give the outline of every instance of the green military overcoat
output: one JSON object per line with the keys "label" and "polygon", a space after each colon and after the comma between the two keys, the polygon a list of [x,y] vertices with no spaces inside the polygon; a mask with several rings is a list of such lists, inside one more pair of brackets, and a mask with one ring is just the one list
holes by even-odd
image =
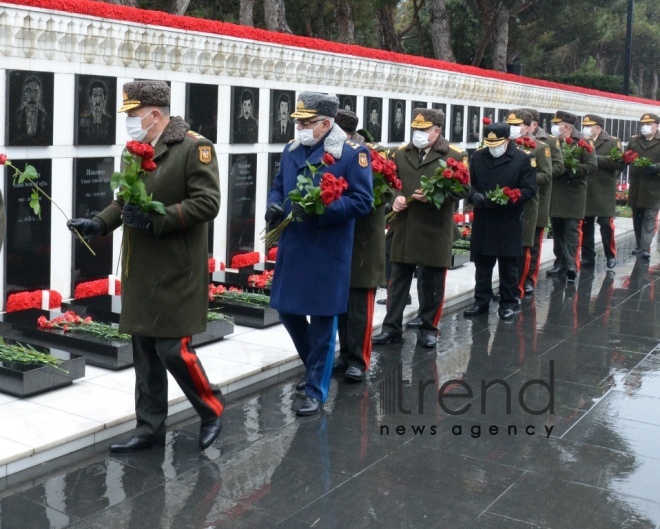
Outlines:
{"label": "green military overcoat", "polygon": [[612,136],[603,130],[595,141],[595,152],[597,156],[598,170],[588,176],[587,185],[587,194],[585,216],[590,217],[615,217],[617,179],[624,166],[623,161],[615,161],[610,158],[611,150],[616,149],[621,155],[622,149],[621,141],[617,138]]}
{"label": "green military overcoat", "polygon": [[531,199],[524,203],[523,224],[523,246],[528,247],[533,246],[534,242],[537,223],[541,192],[547,193],[552,181],[552,160],[550,147],[545,143],[535,138],[531,134],[527,136],[536,142],[536,148],[528,151],[521,146],[517,146],[529,155],[531,159],[532,166],[536,168],[537,194]]}
{"label": "green military overcoat", "polygon": [[[571,170],[568,175],[563,174],[553,179],[551,201],[551,217],[574,219],[583,219],[585,214],[587,183],[587,176],[597,171],[597,162],[595,152],[589,152],[585,150],[581,155],[574,174]],[[580,132],[574,130],[571,137],[575,143],[584,138]],[[593,141],[587,141],[593,148]],[[560,140],[561,145],[565,144],[564,140]]]}
{"label": "green military overcoat", "polygon": [[543,129],[538,127],[534,137],[548,145],[551,153],[552,177],[550,182],[544,186],[538,185],[539,202],[537,216],[537,228],[541,227],[546,228],[548,225],[550,213],[550,208],[552,189],[552,181],[563,174],[564,168],[563,156],[559,139],[550,135]]}
{"label": "green military overcoat", "polygon": [[[650,209],[660,209],[660,173],[652,175],[646,174],[646,168],[633,165],[630,166],[630,185],[628,201],[628,205],[639,208]],[[632,150],[640,156],[649,158],[656,164],[660,164],[660,128],[655,136],[648,141],[643,135],[635,135],[629,140],[628,149]]]}
{"label": "green military overcoat", "polygon": [[[439,211],[433,204],[413,200],[404,211],[397,213],[393,222],[394,232],[390,257],[392,262],[438,267],[451,267],[451,262],[454,226],[453,215],[456,201],[469,196],[469,185],[459,196],[447,198]],[[467,153],[450,145],[441,135],[427,154],[420,166],[419,162],[418,149],[411,143],[399,148],[393,155],[402,184],[402,191],[395,194],[410,198],[415,190],[420,189],[422,175],[431,176],[439,165],[439,161],[453,158],[469,167]]]}
{"label": "green military overcoat", "polygon": [[[155,147],[154,160],[158,167],[144,178],[147,192],[166,206],[166,215],[151,214],[153,230],[147,231],[123,226],[122,255],[122,308],[119,327],[122,332],[151,337],[175,338],[188,336],[205,331],[208,311],[208,242],[207,225],[218,215],[220,203],[219,179],[217,157],[211,142],[195,133],[188,132],[189,126],[180,117],[174,117],[162,134]],[[107,234],[121,226],[122,202],[116,200],[94,218],[105,224]]]}

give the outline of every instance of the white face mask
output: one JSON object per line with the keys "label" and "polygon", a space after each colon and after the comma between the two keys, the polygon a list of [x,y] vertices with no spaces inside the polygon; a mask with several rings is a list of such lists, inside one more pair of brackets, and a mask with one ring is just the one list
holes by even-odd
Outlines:
{"label": "white face mask", "polygon": [[318,140],[314,136],[314,131],[322,122],[321,120],[314,128],[310,129],[302,129],[298,130],[297,135],[298,135],[298,139],[302,145],[307,146],[312,146],[316,144]]}
{"label": "white face mask", "polygon": [[413,145],[419,149],[425,148],[429,143],[429,132],[424,132],[419,130],[415,130],[413,134]]}
{"label": "white face mask", "polygon": [[515,139],[519,138],[522,134],[522,127],[513,125],[511,125],[510,128],[510,139]]}
{"label": "white face mask", "polygon": [[503,144],[496,147],[489,147],[490,154],[495,158],[502,156],[506,151],[507,147],[506,143],[503,143]]}
{"label": "white face mask", "polygon": [[592,138],[593,134],[593,130],[592,127],[583,127],[582,129],[582,133],[587,139]]}
{"label": "white face mask", "polygon": [[155,124],[153,124],[145,130],[142,127],[141,123],[144,118],[148,116],[152,112],[148,112],[148,113],[141,117],[137,116],[128,116],[126,119],[126,130],[128,135],[133,139],[139,142],[142,142],[146,136],[148,131]]}
{"label": "white face mask", "polygon": [[652,134],[652,125],[642,125],[641,128],[641,134],[645,136],[648,136]]}
{"label": "white face mask", "polygon": [[555,136],[559,136],[561,133],[560,129],[558,125],[552,125],[551,128],[551,135]]}

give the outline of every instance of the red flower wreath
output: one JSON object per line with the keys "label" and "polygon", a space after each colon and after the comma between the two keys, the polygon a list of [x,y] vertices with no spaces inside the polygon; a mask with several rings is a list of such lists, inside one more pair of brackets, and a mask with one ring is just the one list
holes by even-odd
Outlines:
{"label": "red flower wreath", "polygon": [[259,252],[250,252],[236,255],[232,258],[230,268],[238,269],[253,265],[260,262],[261,257]]}
{"label": "red flower wreath", "polygon": [[[109,278],[81,283],[76,286],[74,293],[74,299],[79,299],[108,294],[109,290]],[[121,295],[121,280],[115,280],[115,295]]]}
{"label": "red flower wreath", "polygon": [[[41,309],[42,303],[42,293],[41,289],[36,291],[22,292],[10,294],[7,300],[6,308],[6,312],[12,312],[30,309]],[[57,291],[49,290],[49,309],[59,308],[62,302],[62,297]]]}

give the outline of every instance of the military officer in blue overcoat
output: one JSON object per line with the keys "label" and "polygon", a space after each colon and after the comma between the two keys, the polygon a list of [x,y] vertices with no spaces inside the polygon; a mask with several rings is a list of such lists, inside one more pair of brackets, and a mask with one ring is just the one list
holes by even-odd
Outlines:
{"label": "military officer in blue overcoat", "polygon": [[[366,148],[346,139],[346,135],[334,122],[338,107],[337,97],[303,91],[299,96],[295,112],[290,116],[296,120],[297,138],[284,148],[279,171],[269,192],[266,219],[270,224],[293,212],[296,219],[288,225],[280,237],[271,294],[271,306],[278,310],[282,322],[289,333],[306,368],[305,400],[296,412],[299,416],[318,414],[327,397],[334,359],[338,314],[345,313],[347,309],[355,219],[371,212],[373,194],[370,155]],[[322,174],[328,172],[347,181],[348,187],[339,199],[327,206],[323,214],[306,214],[301,206],[287,199],[289,192],[296,189],[298,175],[311,176],[310,165],[319,168],[314,176],[315,185],[319,185]],[[322,161],[327,152],[334,158],[334,163],[324,166]]]}

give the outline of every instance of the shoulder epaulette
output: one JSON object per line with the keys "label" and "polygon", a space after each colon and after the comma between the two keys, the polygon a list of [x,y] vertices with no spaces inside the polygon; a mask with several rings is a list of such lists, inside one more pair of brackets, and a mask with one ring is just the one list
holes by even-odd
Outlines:
{"label": "shoulder epaulette", "polygon": [[401,150],[405,148],[405,146],[406,148],[408,144],[403,144],[397,148],[397,150]]}
{"label": "shoulder epaulette", "polygon": [[355,150],[357,150],[360,146],[359,144],[351,140],[346,140],[345,144],[346,143],[347,144]]}
{"label": "shoulder epaulette", "polygon": [[463,151],[462,149],[456,146],[450,144],[449,146],[451,150],[455,151],[456,152],[462,153]]}
{"label": "shoulder epaulette", "polygon": [[202,140],[206,139],[205,137],[195,131],[189,130],[187,131],[187,135],[194,138],[198,140]]}

